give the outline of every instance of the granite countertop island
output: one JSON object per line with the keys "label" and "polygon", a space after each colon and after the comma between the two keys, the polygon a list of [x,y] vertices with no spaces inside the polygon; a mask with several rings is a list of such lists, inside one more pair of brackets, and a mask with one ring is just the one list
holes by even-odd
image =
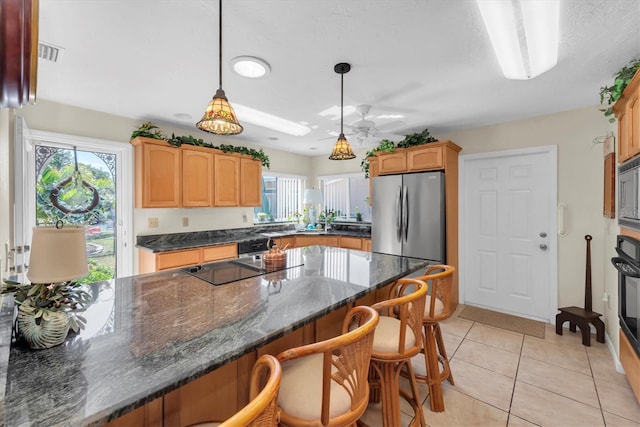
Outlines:
{"label": "granite countertop island", "polygon": [[[101,425],[216,369],[403,276],[426,267],[430,261],[330,247],[312,246],[288,250],[292,265],[304,265],[216,287],[179,270],[129,277],[87,285],[94,299],[86,312],[87,326],[80,334],[69,336],[64,344],[47,350],[29,350],[19,342],[3,340],[0,344],[0,380],[7,380],[0,411],[5,426],[42,425]],[[3,332],[10,331],[13,314],[12,298],[4,298],[0,315]]]}

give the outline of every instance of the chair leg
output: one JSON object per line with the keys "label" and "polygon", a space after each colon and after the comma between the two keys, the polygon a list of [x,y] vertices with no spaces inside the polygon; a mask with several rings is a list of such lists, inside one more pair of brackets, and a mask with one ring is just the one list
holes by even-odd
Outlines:
{"label": "chair leg", "polygon": [[392,362],[385,362],[371,361],[380,377],[381,385],[381,399],[382,407],[383,427],[393,427],[400,426],[400,403],[399,401],[400,395],[398,374],[400,369],[396,369],[396,363]]}
{"label": "chair leg", "polygon": [[407,401],[413,406],[414,410],[415,416],[419,421],[421,427],[426,427],[426,422],[424,417],[424,413],[422,407],[422,400],[420,397],[415,374],[411,361],[404,361],[405,365],[406,363],[409,376],[409,380],[412,396],[408,396],[403,391],[402,393]]}
{"label": "chair leg", "polygon": [[424,329],[425,331],[425,340],[424,344],[426,360],[427,375],[428,379],[429,393],[431,410],[434,412],[441,412],[445,410],[444,405],[444,400],[441,385],[437,346],[433,325],[427,324]]}
{"label": "chair leg", "polygon": [[444,381],[445,379],[449,381],[451,385],[455,385],[451,369],[450,370],[449,360],[444,343],[442,332],[439,323],[435,325],[435,334],[438,347],[439,353],[442,359],[444,370],[441,380]]}

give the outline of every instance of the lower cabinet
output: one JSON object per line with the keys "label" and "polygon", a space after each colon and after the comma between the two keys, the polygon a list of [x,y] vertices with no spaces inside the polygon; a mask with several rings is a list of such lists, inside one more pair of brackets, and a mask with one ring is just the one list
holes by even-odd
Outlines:
{"label": "lower cabinet", "polygon": [[237,257],[237,243],[232,244],[218,245],[200,248],[154,253],[142,249],[138,251],[138,258],[139,262],[138,269],[138,274],[143,274],[165,270],[178,268]]}
{"label": "lower cabinet", "polygon": [[105,427],[128,427],[132,426],[145,427],[163,427],[163,397],[160,397],[106,424]]}

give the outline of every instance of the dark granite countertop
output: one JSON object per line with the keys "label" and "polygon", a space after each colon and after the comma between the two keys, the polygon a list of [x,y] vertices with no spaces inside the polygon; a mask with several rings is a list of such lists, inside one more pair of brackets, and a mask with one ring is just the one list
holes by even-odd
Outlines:
{"label": "dark granite countertop", "polygon": [[159,235],[145,235],[137,236],[136,247],[156,253],[234,243],[261,238],[278,238],[303,234],[348,236],[366,238],[371,238],[371,223],[362,223],[347,222],[334,224],[330,230],[321,232],[304,230],[298,231],[294,229],[293,225],[259,226],[249,228],[205,231],[185,233],[175,233]]}
{"label": "dark granite countertop", "polygon": [[[221,286],[213,286],[179,270],[117,279],[87,286],[95,299],[85,313],[87,327],[78,335],[70,335],[64,344],[47,350],[29,350],[19,343],[0,340],[0,381],[6,380],[4,399],[0,403],[0,420],[6,426],[41,425],[101,425],[199,377],[390,282],[427,266],[430,261],[330,247],[312,246],[288,250],[292,257],[305,265]],[[1,331],[10,331],[12,323],[12,298],[5,298],[0,316]]]}

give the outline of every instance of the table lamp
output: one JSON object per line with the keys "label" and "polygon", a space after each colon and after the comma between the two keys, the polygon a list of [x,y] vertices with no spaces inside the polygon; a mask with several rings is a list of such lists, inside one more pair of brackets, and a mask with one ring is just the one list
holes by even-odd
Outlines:
{"label": "table lamp", "polygon": [[66,226],[60,228],[56,226],[34,227],[27,277],[33,283],[57,283],[80,278],[88,275],[88,263],[86,251],[85,229],[81,226]]}
{"label": "table lamp", "polygon": [[309,211],[309,216],[310,224],[315,224],[317,221],[317,215],[316,204],[321,204],[323,201],[322,193],[320,189],[306,189],[304,195],[304,203],[310,204]]}

